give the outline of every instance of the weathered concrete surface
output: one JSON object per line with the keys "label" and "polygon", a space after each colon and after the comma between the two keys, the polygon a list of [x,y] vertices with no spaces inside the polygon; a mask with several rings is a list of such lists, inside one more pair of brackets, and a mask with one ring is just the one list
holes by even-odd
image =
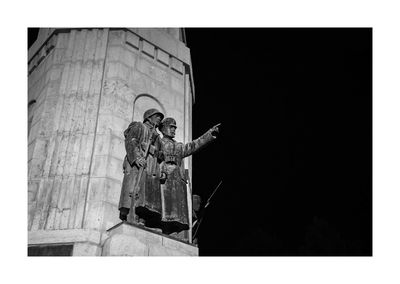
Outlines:
{"label": "weathered concrete surface", "polygon": [[101,256],[101,232],[93,230],[83,229],[72,229],[70,230],[45,230],[33,231],[29,233],[28,240],[29,245],[33,246],[37,245],[56,244],[73,244],[73,249],[72,256]]}
{"label": "weathered concrete surface", "polygon": [[160,234],[156,233],[125,223],[121,223],[108,231],[108,236],[103,243],[102,254],[104,256],[198,256],[198,247],[184,243],[164,236]]}
{"label": "weathered concrete surface", "polygon": [[69,230],[40,230],[29,233],[28,240],[29,244],[36,245],[51,243],[55,244],[58,243],[88,242],[96,244],[100,244],[101,238],[101,233],[98,231],[86,229],[73,229]]}
{"label": "weathered concrete surface", "polygon": [[[190,50],[183,42],[179,40],[179,33],[178,28],[128,28],[123,30],[131,31],[127,35],[127,41],[134,46],[139,47],[139,37],[142,38],[156,46],[188,65],[191,65]],[[41,28],[37,40],[29,50],[28,55],[28,60],[31,61],[34,56],[41,47],[47,40],[52,34],[57,34],[60,29],[50,28]]]}
{"label": "weathered concrete surface", "polygon": [[[28,76],[28,227],[29,235],[44,234],[48,231],[92,230],[102,232],[118,223],[118,203],[123,175],[122,164],[125,154],[123,132],[132,120],[141,120],[145,109],[156,107],[162,110],[166,116],[173,116],[178,121],[177,140],[186,142],[191,140],[191,127],[193,94],[190,81],[191,75],[183,65],[190,63],[190,53],[188,48],[176,38],[176,30],[158,29],[41,29],[38,40],[29,51]],[[73,254],[83,254],[98,253],[98,247],[82,245]],[[184,163],[191,173],[191,159]]]}
{"label": "weathered concrete surface", "polygon": [[32,122],[28,140],[29,146],[28,182],[33,186],[28,187],[29,195],[29,208],[28,229],[32,231],[47,229],[48,230],[82,228],[83,223],[92,154],[96,133],[96,126],[105,60],[108,35],[108,29],[95,29],[91,30],[73,30],[67,34],[52,34],[56,38],[55,44],[38,66],[33,69],[29,77],[30,86],[28,94],[29,100],[37,100],[31,110]]}

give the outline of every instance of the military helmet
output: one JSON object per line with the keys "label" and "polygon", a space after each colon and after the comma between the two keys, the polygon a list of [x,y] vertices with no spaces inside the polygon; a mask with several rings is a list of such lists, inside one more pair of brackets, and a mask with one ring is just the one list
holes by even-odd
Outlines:
{"label": "military helmet", "polygon": [[143,116],[143,121],[145,121],[150,117],[155,114],[159,114],[161,115],[161,119],[165,118],[164,117],[164,115],[158,110],[154,108],[153,108],[151,109],[150,109],[146,111],[145,112]]}
{"label": "military helmet", "polygon": [[163,119],[160,125],[162,130],[163,127],[169,126],[172,126],[177,127],[175,119],[171,117],[166,117],[168,118]]}

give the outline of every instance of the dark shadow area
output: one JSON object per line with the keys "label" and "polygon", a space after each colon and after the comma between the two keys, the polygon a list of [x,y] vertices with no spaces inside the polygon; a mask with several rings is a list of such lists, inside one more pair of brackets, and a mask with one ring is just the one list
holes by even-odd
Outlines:
{"label": "dark shadow area", "polygon": [[27,29],[28,33],[28,50],[31,47],[36,40],[38,36],[39,30],[39,28],[29,28]]}
{"label": "dark shadow area", "polygon": [[39,246],[29,246],[28,249],[28,256],[72,256],[73,249],[73,245],[72,244],[70,245],[59,245]]}
{"label": "dark shadow area", "polygon": [[221,179],[224,183],[213,198],[199,230],[199,247],[202,256],[372,256],[372,29],[201,29],[191,28],[186,30],[188,46],[191,50],[196,91],[196,101],[193,107],[193,139],[218,122],[222,123],[219,140],[193,156],[193,191],[206,200]]}

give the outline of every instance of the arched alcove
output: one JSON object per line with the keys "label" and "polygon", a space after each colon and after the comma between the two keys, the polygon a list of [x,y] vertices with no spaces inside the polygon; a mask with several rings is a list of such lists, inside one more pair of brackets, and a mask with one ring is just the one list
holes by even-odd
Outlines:
{"label": "arched alcove", "polygon": [[166,112],[164,106],[153,96],[149,94],[140,94],[135,98],[133,108],[133,121],[142,121],[143,119],[143,115],[145,111],[151,108],[155,108],[159,110],[166,116]]}

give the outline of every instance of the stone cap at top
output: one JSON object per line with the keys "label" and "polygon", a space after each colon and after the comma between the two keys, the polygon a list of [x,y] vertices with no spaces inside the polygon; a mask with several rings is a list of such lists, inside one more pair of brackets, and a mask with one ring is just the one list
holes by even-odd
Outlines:
{"label": "stone cap at top", "polygon": [[[185,43],[175,38],[171,34],[155,28],[111,28],[114,30],[120,29],[123,30],[128,30],[156,46],[164,51],[177,58],[186,64],[191,66],[190,49],[186,47]],[[76,29],[82,29],[80,28],[41,28],[37,39],[33,45],[29,48],[28,53],[28,61],[35,55],[46,42],[49,37],[60,32],[65,31]]]}

